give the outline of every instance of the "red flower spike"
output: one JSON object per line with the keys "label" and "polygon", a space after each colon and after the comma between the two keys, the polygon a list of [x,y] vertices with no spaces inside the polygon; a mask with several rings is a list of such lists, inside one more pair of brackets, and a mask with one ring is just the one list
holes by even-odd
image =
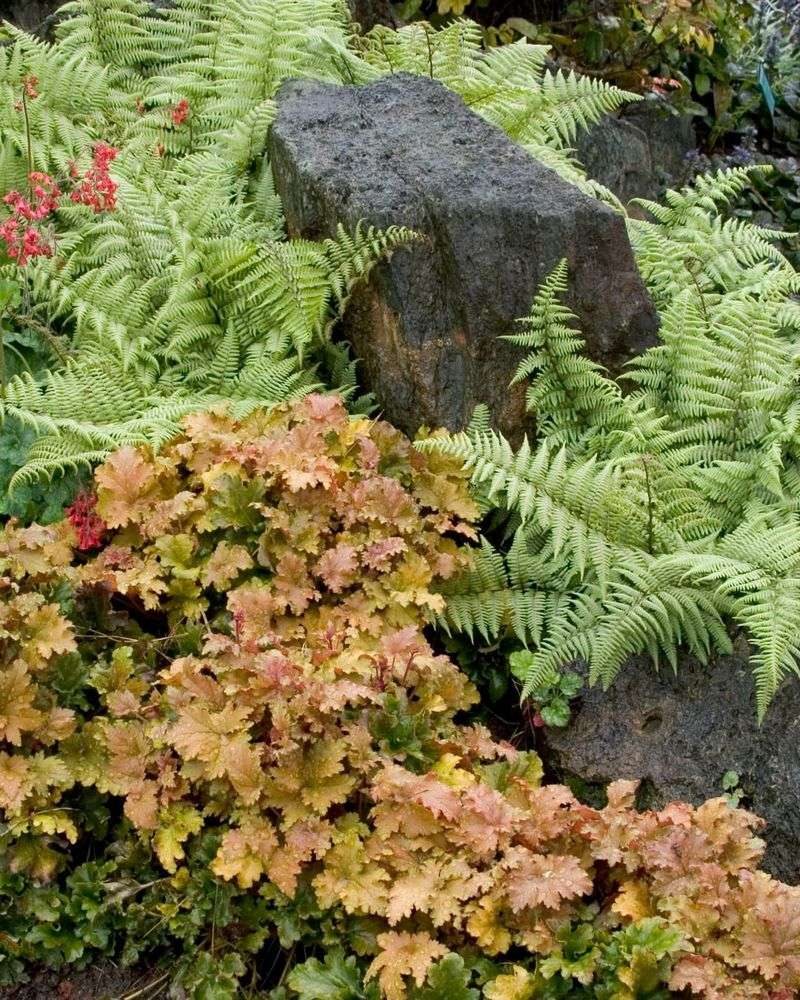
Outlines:
{"label": "red flower spike", "polygon": [[118,156],[119,149],[99,142],[94,149],[93,165],[85,172],[81,181],[70,196],[73,202],[92,208],[95,213],[114,210],[116,206],[116,193],[119,185],[110,177],[109,170],[111,162]]}
{"label": "red flower spike", "polygon": [[[55,181],[49,175],[39,172],[32,172],[29,176],[32,201],[28,199],[17,191],[10,191],[4,196],[3,203],[11,209],[11,215],[0,227],[0,238],[6,245],[6,253],[21,266],[26,266],[30,259],[36,257],[52,257],[54,250],[53,240],[32,224],[43,220],[58,208],[58,201],[62,193]],[[21,228],[22,221],[26,224]]]}
{"label": "red flower spike", "polygon": [[107,530],[107,526],[103,519],[95,512],[97,497],[93,494],[81,492],[70,507],[66,511],[67,517],[76,532],[79,551],[85,551],[95,549],[101,545]]}
{"label": "red flower spike", "polygon": [[172,110],[171,115],[174,125],[179,127],[186,122],[189,116],[190,108],[189,101],[183,98]]}

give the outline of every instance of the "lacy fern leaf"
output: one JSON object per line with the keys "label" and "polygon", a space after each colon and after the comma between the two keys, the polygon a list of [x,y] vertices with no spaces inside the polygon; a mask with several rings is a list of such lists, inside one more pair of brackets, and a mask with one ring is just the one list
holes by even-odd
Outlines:
{"label": "lacy fern leaf", "polygon": [[529,380],[528,407],[536,418],[536,437],[516,450],[490,429],[486,413],[464,434],[419,442],[421,449],[439,449],[464,461],[483,506],[520,525],[506,553],[483,541],[468,572],[447,584],[443,627],[495,640],[509,629],[534,653],[523,695],[571,661],[586,660],[591,680],[609,684],[628,657],[643,652],[676,668],[681,647],[701,659],[731,650],[727,623],[736,622],[751,638],[759,717],[788,674],[800,674],[800,537],[796,520],[800,502],[796,384],[800,346],[797,310],[798,276],[769,241],[774,234],[718,217],[718,210],[747,183],[747,172],[736,170],[701,179],[691,188],[669,194],[666,206],[648,205],[655,222],[630,221],[641,268],[662,311],[661,343],[630,364],[626,377],[635,388],[627,395],[581,352],[582,343],[573,315],[561,302],[568,286],[567,264],[562,261],[544,283],[520,332],[507,338],[530,352],[521,363],[514,381]]}

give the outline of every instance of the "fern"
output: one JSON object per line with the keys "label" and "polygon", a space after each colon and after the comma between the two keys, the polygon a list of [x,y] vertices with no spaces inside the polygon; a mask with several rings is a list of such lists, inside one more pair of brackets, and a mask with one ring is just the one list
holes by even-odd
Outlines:
{"label": "fern", "polygon": [[[418,23],[395,33],[382,28],[362,37],[353,30],[344,0],[179,0],[158,10],[142,0],[72,0],[52,47],[9,27],[10,43],[0,49],[0,190],[25,189],[30,168],[50,174],[62,184],[88,168],[95,142],[109,143],[121,150],[112,167],[117,188],[117,210],[99,214],[63,199],[55,216],[56,257],[29,265],[25,279],[31,317],[41,329],[69,337],[69,365],[45,375],[10,381],[0,410],[41,437],[12,483],[16,487],[92,464],[120,443],[164,441],[188,410],[228,399],[241,409],[297,395],[320,385],[320,373],[362,409],[369,401],[356,394],[353,366],[330,348],[330,332],[355,286],[378,260],[413,237],[405,229],[341,231],[321,243],[285,239],[281,208],[263,152],[279,85],[287,77],[311,77],[348,84],[364,84],[384,74],[403,71],[433,76],[463,96],[474,109],[587,190],[594,190],[568,152],[578,129],[616,107],[629,95],[601,83],[548,72],[543,47],[523,43],[484,52],[478,26],[462,20],[439,30]],[[35,78],[38,96],[22,101],[26,81]],[[15,265],[0,265],[0,277],[17,277]]]}
{"label": "fern", "polygon": [[800,468],[798,464],[798,277],[761,229],[716,214],[748,181],[744,171],[727,171],[667,196],[666,206],[649,205],[654,222],[630,221],[641,268],[662,311],[662,343],[631,363],[626,377],[635,387],[627,396],[592,362],[583,357],[575,319],[561,301],[568,286],[567,264],[561,263],[545,281],[521,330],[508,338],[528,350],[514,381],[529,380],[528,404],[537,421],[536,438],[516,450],[490,429],[486,414],[463,434],[420,441],[419,448],[441,450],[464,461],[483,505],[519,526],[505,554],[484,540],[468,573],[447,584],[442,626],[493,640],[510,628],[534,653],[523,696],[570,660],[586,660],[592,680],[609,685],[626,659],[640,652],[675,669],[682,646],[702,660],[731,650],[727,622],[744,627],[755,647],[753,666],[760,719],[787,675],[800,673]]}
{"label": "fern", "polygon": [[564,259],[545,281],[528,317],[520,322],[524,332],[504,338],[520,346],[532,348],[531,352],[519,366],[512,384],[537,376],[527,389],[527,409],[536,416],[540,431],[552,441],[568,444],[581,437],[589,427],[608,429],[626,425],[629,417],[628,411],[622,404],[617,385],[603,377],[600,367],[581,354],[583,343],[580,335],[574,327],[576,316],[560,302],[560,298],[568,289],[568,264]]}

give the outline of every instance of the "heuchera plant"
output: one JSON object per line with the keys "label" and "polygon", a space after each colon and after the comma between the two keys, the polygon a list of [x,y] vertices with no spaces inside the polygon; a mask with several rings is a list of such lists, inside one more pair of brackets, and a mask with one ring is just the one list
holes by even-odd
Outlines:
{"label": "heuchera plant", "polygon": [[[434,653],[420,629],[443,602],[436,588],[466,563],[476,512],[461,468],[439,455],[422,455],[385,423],[349,418],[339,399],[312,395],[302,402],[237,422],[222,412],[189,417],[184,435],[156,457],[127,447],[114,455],[95,473],[96,497],[82,497],[62,523],[48,528],[8,525],[0,539],[0,876],[0,886],[13,885],[19,903],[0,931],[0,954],[17,963],[47,955],[52,962],[83,960],[95,949],[113,953],[124,924],[101,921],[116,900],[125,900],[128,928],[148,919],[149,942],[177,939],[193,950],[194,974],[217,982],[215,997],[234,996],[243,954],[257,953],[276,940],[288,950],[279,996],[457,1000],[521,1000],[532,997],[657,997],[684,990],[686,996],[788,1000],[800,985],[800,892],[759,872],[758,820],[719,798],[698,808],[676,803],[659,812],[636,812],[633,782],[614,783],[603,810],[583,805],[563,786],[542,786],[540,760],[455,719],[478,699],[474,687],[448,658]],[[296,944],[329,952],[302,961]],[[118,874],[124,856],[135,857],[135,873]],[[147,945],[124,945],[131,960]]]}

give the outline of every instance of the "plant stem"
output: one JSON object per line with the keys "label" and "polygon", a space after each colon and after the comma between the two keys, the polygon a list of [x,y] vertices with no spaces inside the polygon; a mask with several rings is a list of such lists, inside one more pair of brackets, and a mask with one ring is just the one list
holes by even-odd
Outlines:
{"label": "plant stem", "polygon": [[28,186],[29,196],[32,200],[32,186],[31,175],[34,171],[34,167],[32,147],[32,139],[29,114],[27,99],[27,95],[23,87],[22,98],[22,102],[26,133],[27,152],[28,174],[27,180]]}
{"label": "plant stem", "polygon": [[644,470],[646,486],[648,510],[648,552],[653,555],[654,531],[653,500],[652,495],[649,468],[649,455],[642,455],[642,461]]}
{"label": "plant stem", "polygon": [[4,332],[2,322],[4,316],[4,312],[0,314],[0,398],[4,400],[6,389],[6,368],[5,355]]}
{"label": "plant stem", "polygon": [[63,347],[58,341],[57,336],[45,325],[41,323],[33,316],[29,314],[11,314],[13,319],[20,324],[28,326],[39,334],[48,346],[63,364],[67,362],[68,356]]}
{"label": "plant stem", "polygon": [[119,1000],[133,1000],[149,992],[169,978],[170,973],[167,972],[155,980],[152,981],[136,991],[128,993],[119,998]]}
{"label": "plant stem", "polygon": [[281,976],[277,985],[278,987],[282,986],[285,979],[292,966],[294,956],[296,948],[296,943],[292,945],[292,946],[288,954]]}

